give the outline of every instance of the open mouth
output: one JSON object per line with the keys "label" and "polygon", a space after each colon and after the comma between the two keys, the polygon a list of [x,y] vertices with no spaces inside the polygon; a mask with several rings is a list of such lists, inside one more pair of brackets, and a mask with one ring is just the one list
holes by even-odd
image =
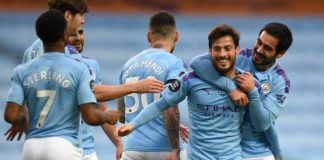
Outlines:
{"label": "open mouth", "polygon": [[266,58],[265,56],[259,53],[256,53],[255,57],[260,60],[262,60]]}
{"label": "open mouth", "polygon": [[218,58],[217,61],[218,62],[222,64],[229,62],[229,58]]}

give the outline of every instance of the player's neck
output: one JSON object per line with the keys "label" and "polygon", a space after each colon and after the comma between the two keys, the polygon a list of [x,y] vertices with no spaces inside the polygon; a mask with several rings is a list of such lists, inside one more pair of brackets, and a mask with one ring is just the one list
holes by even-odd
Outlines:
{"label": "player's neck", "polygon": [[158,40],[156,41],[151,43],[151,47],[154,48],[164,49],[166,51],[170,53],[171,53],[171,52],[173,48],[172,44],[170,42],[163,40]]}
{"label": "player's neck", "polygon": [[260,65],[254,64],[255,68],[259,71],[265,71],[272,67],[275,63],[276,62],[272,62],[272,63],[262,65],[258,64]]}
{"label": "player's neck", "polygon": [[225,73],[223,73],[223,75],[230,79],[231,79],[235,77],[235,68],[234,68],[230,70]]}
{"label": "player's neck", "polygon": [[55,42],[51,43],[44,43],[44,53],[51,52],[57,52],[64,53],[64,43],[58,42]]}

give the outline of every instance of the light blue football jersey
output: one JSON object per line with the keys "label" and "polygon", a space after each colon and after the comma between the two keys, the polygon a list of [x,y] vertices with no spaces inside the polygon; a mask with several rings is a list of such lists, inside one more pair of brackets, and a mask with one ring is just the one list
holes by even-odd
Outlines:
{"label": "light blue football jersey", "polygon": [[[179,79],[179,75],[186,73],[186,68],[183,61],[179,58],[169,53],[162,49],[150,48],[140,53],[128,60],[122,69],[120,76],[120,80],[121,84],[135,82],[146,78],[152,76],[161,81],[166,83],[169,80],[175,79]],[[163,116],[161,115],[154,120],[138,129],[131,134],[123,138],[124,151],[170,152],[172,148],[170,143],[168,137],[166,130],[164,126]],[[160,93],[147,93],[141,94],[137,93],[133,93],[124,97],[126,106],[125,110],[125,114],[126,122],[129,122],[141,112],[147,105],[160,98]],[[181,141],[180,144],[180,149],[183,149]]]}
{"label": "light blue football jersey", "polygon": [[[36,39],[30,47],[25,50],[23,57],[22,63],[25,63],[32,60],[33,59],[43,54],[44,52],[43,44],[41,40],[40,39]],[[71,45],[67,45],[65,48],[65,54],[69,57],[74,59],[78,61],[81,61],[82,59],[82,57],[79,53],[75,48],[75,47]]]}
{"label": "light blue football jersey", "polygon": [[[94,80],[94,84],[101,84],[100,69],[100,68],[96,60],[91,59],[86,57],[82,57],[79,53],[75,48],[74,46],[68,44],[64,49],[65,49],[65,55],[70,58],[74,59],[78,61],[81,61],[89,68]],[[93,132],[92,127],[82,121],[81,123],[82,125],[82,129],[81,127],[82,133],[82,143],[83,153],[84,155],[88,155],[94,152],[95,152]],[[24,52],[22,63],[25,63],[39,56],[43,55],[44,50],[42,40],[38,39]]]}
{"label": "light blue football jersey", "polygon": [[[277,62],[270,68],[265,71],[258,71],[254,66],[252,61],[252,57],[253,49],[246,49],[241,51],[237,58],[237,66],[242,68],[243,70],[248,71],[259,81],[262,87],[264,94],[263,103],[263,107],[270,111],[270,123],[274,123],[276,118],[279,116],[282,110],[286,103],[286,97],[288,96],[290,87],[290,81],[287,76],[285,72],[279,65]],[[252,123],[248,117],[249,111],[247,116],[243,122],[242,129],[242,141],[243,157],[259,157],[271,155],[272,153],[269,142],[266,137],[264,133],[257,132],[254,128]]]}
{"label": "light blue football jersey", "polygon": [[[257,80],[261,85],[263,92],[262,102],[261,106],[263,110],[263,114],[268,121],[262,124],[269,130],[262,132],[257,132],[256,127],[255,122],[251,121],[250,113],[249,108],[245,115],[244,120],[242,124],[242,141],[243,157],[245,158],[262,157],[272,155],[273,153],[277,156],[282,156],[279,144],[276,133],[273,128],[274,121],[280,114],[282,110],[286,103],[286,98],[289,92],[290,82],[286,74],[277,63],[267,70],[262,72],[256,70],[252,62],[252,58],[251,58],[253,51],[252,49],[246,49],[241,51],[236,60],[236,66],[244,70],[245,71],[249,71]],[[196,57],[191,63],[191,66],[201,78],[217,86],[226,88],[230,88],[232,82],[221,77],[216,81],[211,81],[211,79],[218,79],[214,76],[219,76],[213,68],[210,57],[208,54]]]}
{"label": "light blue football jersey", "polygon": [[87,103],[96,103],[96,99],[91,89],[92,77],[89,70],[85,65],[66,56],[63,53],[54,52],[50,53],[44,54],[42,56],[24,64],[17,66],[14,71],[7,101],[14,102],[20,105],[27,104],[29,117],[29,127],[26,135],[26,139],[32,138],[43,137],[58,136],[66,139],[72,143],[75,147],[80,147],[80,114],[79,105]]}
{"label": "light blue football jersey", "polygon": [[[188,156],[189,159],[200,159],[221,160],[223,159],[240,160],[242,156],[241,153],[241,137],[240,128],[243,118],[245,112],[245,108],[234,106],[227,93],[220,89],[203,81],[193,72],[183,78],[181,82],[174,83],[162,92],[162,98],[146,107],[137,117],[133,119],[130,123],[135,129],[151,120],[163,111],[166,107],[170,105],[172,106],[179,103],[187,97],[188,104],[189,118],[191,124],[189,137]],[[261,101],[259,94],[260,88],[256,88],[248,94],[251,98],[250,105],[254,107],[260,105]],[[236,73],[240,73],[238,69]]]}
{"label": "light blue football jersey", "polygon": [[184,78],[181,84],[179,91],[174,92],[168,89],[163,92],[162,95],[166,102],[171,105],[179,103],[187,96],[188,108],[190,124],[190,130],[188,148],[188,159],[206,159],[210,160],[227,159],[235,160],[237,159],[241,159],[241,148],[240,143],[241,139],[240,128],[243,118],[244,112],[243,108],[234,106],[227,94],[223,91],[199,79],[194,72],[192,72]]}
{"label": "light blue football jersey", "polygon": [[[95,145],[93,133],[93,127],[87,124],[83,121],[81,123],[82,137],[82,141],[83,155],[90,155],[95,152]],[[94,82],[94,84],[102,84],[101,78],[101,74],[100,67],[97,61],[93,59],[86,57],[82,56],[82,62],[86,64],[92,73]]]}

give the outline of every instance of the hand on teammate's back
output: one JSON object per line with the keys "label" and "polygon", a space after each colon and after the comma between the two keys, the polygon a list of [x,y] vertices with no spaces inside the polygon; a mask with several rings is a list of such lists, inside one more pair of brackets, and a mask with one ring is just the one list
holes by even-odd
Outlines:
{"label": "hand on teammate's back", "polygon": [[139,83],[138,84],[136,89],[138,93],[149,93],[147,92],[159,93],[163,90],[164,90],[165,86],[164,88],[164,84],[163,82],[158,80],[153,77],[150,76],[145,79],[141,80],[135,83]]}

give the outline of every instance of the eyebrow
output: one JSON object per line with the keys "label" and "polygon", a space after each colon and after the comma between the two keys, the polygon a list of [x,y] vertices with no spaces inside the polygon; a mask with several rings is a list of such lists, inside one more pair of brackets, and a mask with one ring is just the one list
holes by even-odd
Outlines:
{"label": "eyebrow", "polygon": [[262,44],[262,45],[266,47],[267,51],[268,50],[271,49],[269,50],[274,50],[272,47],[266,44],[259,38],[258,37],[258,42]]}

